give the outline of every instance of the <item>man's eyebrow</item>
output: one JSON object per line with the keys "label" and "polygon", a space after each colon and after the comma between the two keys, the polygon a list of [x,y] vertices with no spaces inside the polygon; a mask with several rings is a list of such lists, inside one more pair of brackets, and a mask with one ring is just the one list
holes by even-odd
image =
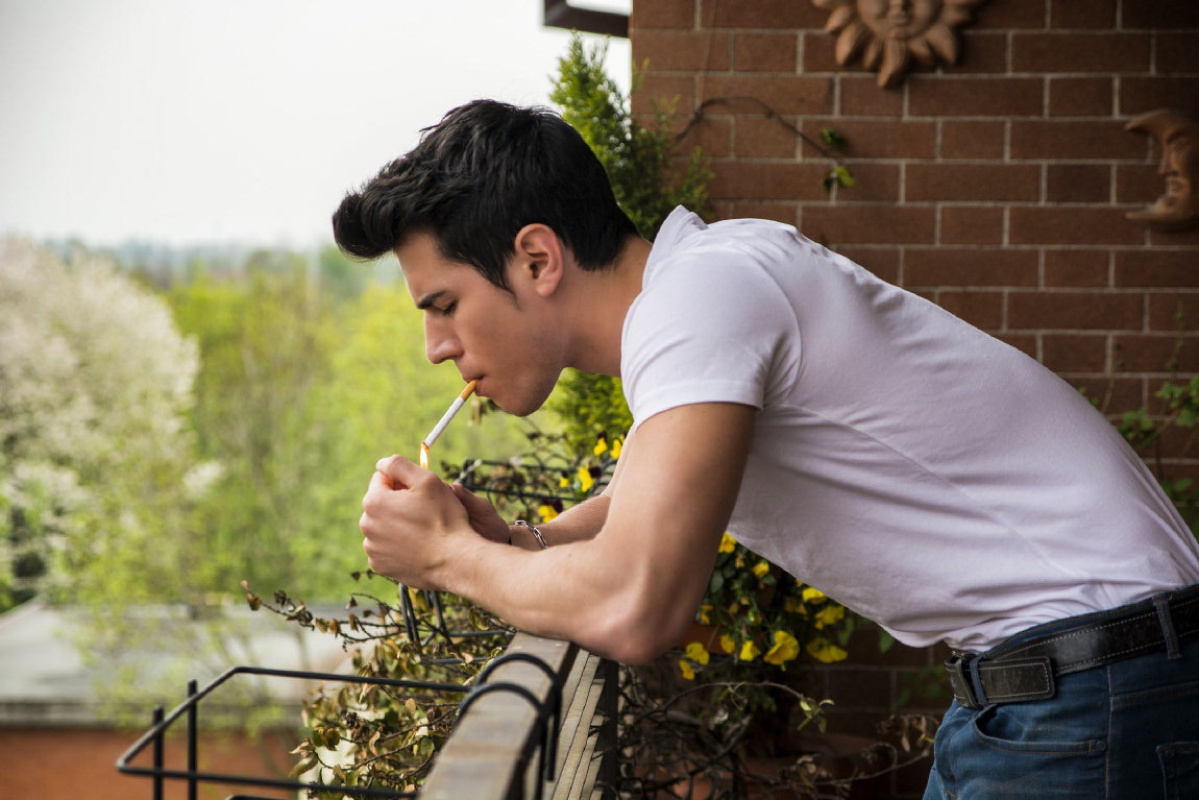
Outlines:
{"label": "man's eyebrow", "polygon": [[431,307],[441,296],[445,294],[445,290],[439,290],[423,296],[416,302],[416,309],[423,311]]}

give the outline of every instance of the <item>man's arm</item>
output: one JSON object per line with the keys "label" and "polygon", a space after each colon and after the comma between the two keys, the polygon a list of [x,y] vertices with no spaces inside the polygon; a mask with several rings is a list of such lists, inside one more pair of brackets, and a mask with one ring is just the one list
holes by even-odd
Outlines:
{"label": "man's arm", "polygon": [[[601,529],[606,519],[611,496],[618,482],[621,467],[619,461],[613,475],[601,494],[588,498],[566,510],[550,521],[537,526],[548,546],[556,546],[593,538]],[[515,546],[531,550],[541,549],[541,545],[528,530],[506,523],[486,499],[472,493],[460,484],[452,484],[451,487],[468,512],[472,526],[478,533],[496,542],[510,542]],[[634,435],[630,433],[626,440],[631,441]]]}
{"label": "man's arm", "polygon": [[[609,499],[606,493],[588,499],[568,509],[553,520],[536,526],[548,545],[555,546],[593,538],[600,530],[606,518]],[[452,484],[451,488],[467,512],[472,528],[479,534],[494,542],[511,544],[524,549],[533,550],[543,549],[533,534],[525,528],[509,524],[502,519],[488,500],[471,492],[460,484]]]}
{"label": "man's arm", "polygon": [[[611,498],[618,483],[623,461],[618,461],[609,482],[601,493],[571,507],[550,521],[537,526],[548,546],[554,546],[591,539],[600,531],[606,520]],[[520,530],[514,526],[510,532],[512,544],[531,550],[541,549],[540,543],[526,530]],[[628,432],[623,448],[635,439],[635,432]]]}
{"label": "man's arm", "polygon": [[755,410],[748,406],[715,403],[684,406],[663,412],[644,422],[622,452],[619,480],[606,496],[602,527],[593,537],[536,551],[513,548],[476,535],[466,511],[446,484],[405,459],[393,458],[377,473],[365,498],[362,525],[372,569],[417,587],[444,589],[471,599],[518,627],[542,635],[572,640],[592,651],[629,663],[644,662],[676,643],[691,621],[706,588],[722,533],[731,514],[747,458]]}

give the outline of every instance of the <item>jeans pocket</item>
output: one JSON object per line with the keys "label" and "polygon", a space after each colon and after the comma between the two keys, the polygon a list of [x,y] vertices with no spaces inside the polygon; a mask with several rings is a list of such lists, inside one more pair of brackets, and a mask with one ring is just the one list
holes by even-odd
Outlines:
{"label": "jeans pocket", "polygon": [[1072,719],[1068,706],[1060,716],[1053,713],[1050,703],[991,705],[977,713],[965,734],[953,766],[957,796],[993,800],[1074,800],[1106,797],[1105,780],[1108,747],[1090,719]]}
{"label": "jeans pocket", "polygon": [[1049,708],[1039,704],[1010,704],[994,705],[983,709],[974,720],[974,737],[982,744],[992,749],[1012,753],[1072,756],[1103,753],[1106,749],[1106,739],[1099,719],[1090,714],[1074,717],[1068,713],[1056,714]]}
{"label": "jeans pocket", "polygon": [[1199,797],[1199,742],[1180,742],[1157,746],[1157,753],[1162,772],[1166,800],[1188,800]]}

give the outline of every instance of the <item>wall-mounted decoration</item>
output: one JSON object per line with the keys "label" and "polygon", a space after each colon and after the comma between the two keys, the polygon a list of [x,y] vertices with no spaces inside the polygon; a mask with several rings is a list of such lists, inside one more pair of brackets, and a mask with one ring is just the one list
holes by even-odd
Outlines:
{"label": "wall-mounted decoration", "polygon": [[1152,135],[1157,141],[1161,156],[1159,171],[1165,182],[1164,193],[1148,208],[1126,214],[1128,219],[1147,223],[1152,227],[1169,231],[1183,230],[1199,225],[1199,197],[1196,193],[1196,184],[1199,180],[1199,113],[1187,109],[1160,108],[1141,115],[1129,121],[1125,126],[1126,130]]}
{"label": "wall-mounted decoration", "polygon": [[939,59],[950,64],[956,63],[959,53],[956,29],[971,20],[973,9],[985,0],[812,0],[815,6],[831,12],[824,30],[838,35],[835,50],[837,64],[845,65],[861,53],[863,66],[877,72],[879,87],[891,87],[900,83],[914,60],[929,66],[935,65]]}

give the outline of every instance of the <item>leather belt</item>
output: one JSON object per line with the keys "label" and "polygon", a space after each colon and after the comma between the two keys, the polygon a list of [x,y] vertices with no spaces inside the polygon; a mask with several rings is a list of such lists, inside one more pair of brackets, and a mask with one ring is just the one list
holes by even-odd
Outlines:
{"label": "leather belt", "polygon": [[1022,702],[1052,698],[1056,692],[1055,677],[1081,671],[1161,650],[1171,657],[1179,657],[1179,639],[1199,632],[1199,588],[1198,584],[1113,610],[1078,616],[1076,624],[1061,628],[1059,623],[1048,623],[1054,629],[1042,636],[995,648],[982,654],[955,652],[944,664],[958,705],[971,709],[997,703]]}

